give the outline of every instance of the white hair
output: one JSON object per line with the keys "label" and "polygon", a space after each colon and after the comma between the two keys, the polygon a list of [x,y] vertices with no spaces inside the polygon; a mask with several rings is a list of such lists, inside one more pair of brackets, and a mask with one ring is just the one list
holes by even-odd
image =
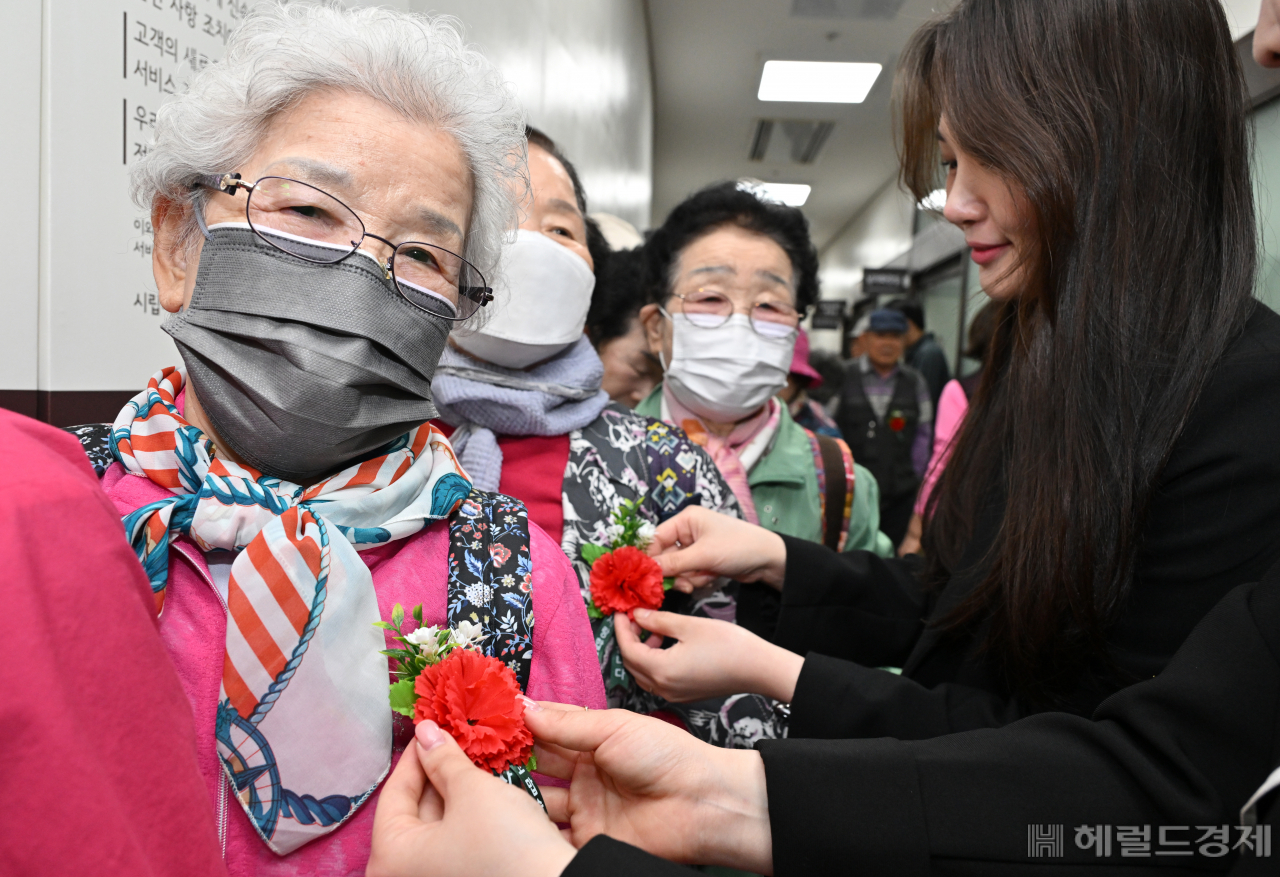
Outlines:
{"label": "white hair", "polygon": [[[525,187],[525,126],[522,108],[495,66],[463,40],[460,24],[452,17],[423,15],[376,8],[349,10],[332,3],[284,3],[278,0],[258,6],[231,35],[225,60],[212,63],[192,78],[186,91],[157,111],[154,145],[132,170],[132,198],[147,210],[158,196],[199,208],[203,195],[192,186],[201,175],[231,172],[252,156],[276,116],[319,90],[335,89],[369,95],[414,121],[424,121],[453,136],[464,153],[472,178],[472,204],[463,256],[488,275],[497,264],[506,231],[516,226],[516,200]],[[193,236],[197,229],[193,210],[181,238]]]}

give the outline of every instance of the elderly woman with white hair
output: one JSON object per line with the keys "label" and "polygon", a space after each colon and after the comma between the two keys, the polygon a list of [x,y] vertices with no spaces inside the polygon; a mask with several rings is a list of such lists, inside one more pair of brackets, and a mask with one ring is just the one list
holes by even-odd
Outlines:
{"label": "elderly woman with white hair", "polygon": [[231,874],[363,873],[369,852],[372,798],[410,735],[388,706],[388,641],[373,623],[391,617],[393,604],[423,605],[425,623],[467,629],[486,652],[505,661],[528,696],[594,707],[606,704],[576,573],[517,500],[474,490],[445,437],[433,427],[432,376],[451,329],[476,314],[491,296],[484,275],[495,265],[523,178],[524,118],[495,68],[465,44],[452,21],[384,10],[277,4],[260,9],[232,36],[226,60],[208,67],[158,116],[155,143],[134,174],[135,199],[153,210],[155,278],[185,369],[165,368],[126,406],[110,429],[103,487],[118,509],[155,594],[161,632],[193,708],[201,763]]}

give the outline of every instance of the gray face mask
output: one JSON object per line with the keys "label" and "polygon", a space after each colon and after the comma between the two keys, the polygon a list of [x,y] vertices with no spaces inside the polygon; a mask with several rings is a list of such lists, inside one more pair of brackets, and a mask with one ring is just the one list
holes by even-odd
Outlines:
{"label": "gray face mask", "polygon": [[167,320],[163,328],[176,342],[202,406],[219,435],[242,460],[262,472],[298,483],[339,470],[342,464],[368,454],[438,414],[432,402],[431,382],[452,323],[412,306],[388,282],[374,259],[359,252],[338,264],[312,264],[270,247],[245,226],[210,229],[202,251],[191,304]]}

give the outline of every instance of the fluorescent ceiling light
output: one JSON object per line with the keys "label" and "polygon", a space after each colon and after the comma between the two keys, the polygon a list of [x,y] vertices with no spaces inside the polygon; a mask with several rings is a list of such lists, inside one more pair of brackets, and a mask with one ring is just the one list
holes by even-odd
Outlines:
{"label": "fluorescent ceiling light", "polygon": [[945,206],[947,195],[946,188],[941,188],[932,191],[929,195],[919,202],[919,209],[937,211],[942,211]]}
{"label": "fluorescent ceiling light", "polygon": [[822,103],[862,103],[883,68],[879,63],[820,62],[769,60],[765,63],[758,91],[758,100]]}
{"label": "fluorescent ceiling light", "polygon": [[804,184],[770,183],[756,180],[743,180],[738,184],[739,189],[752,192],[761,200],[778,202],[790,207],[801,207],[807,202],[812,186]]}

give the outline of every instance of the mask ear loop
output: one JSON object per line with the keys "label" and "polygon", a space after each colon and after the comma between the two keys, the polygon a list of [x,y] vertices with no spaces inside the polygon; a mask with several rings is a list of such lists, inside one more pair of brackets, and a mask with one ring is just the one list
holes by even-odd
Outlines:
{"label": "mask ear loop", "polygon": [[[668,371],[668,367],[665,361],[665,355],[664,351],[661,347],[658,353],[658,359],[664,375]],[[663,305],[658,305],[659,312],[674,325],[673,317],[667,311]]]}
{"label": "mask ear loop", "polygon": [[191,202],[198,227],[206,240],[211,239],[211,234],[207,225],[203,212],[205,206],[203,198],[198,197]]}

